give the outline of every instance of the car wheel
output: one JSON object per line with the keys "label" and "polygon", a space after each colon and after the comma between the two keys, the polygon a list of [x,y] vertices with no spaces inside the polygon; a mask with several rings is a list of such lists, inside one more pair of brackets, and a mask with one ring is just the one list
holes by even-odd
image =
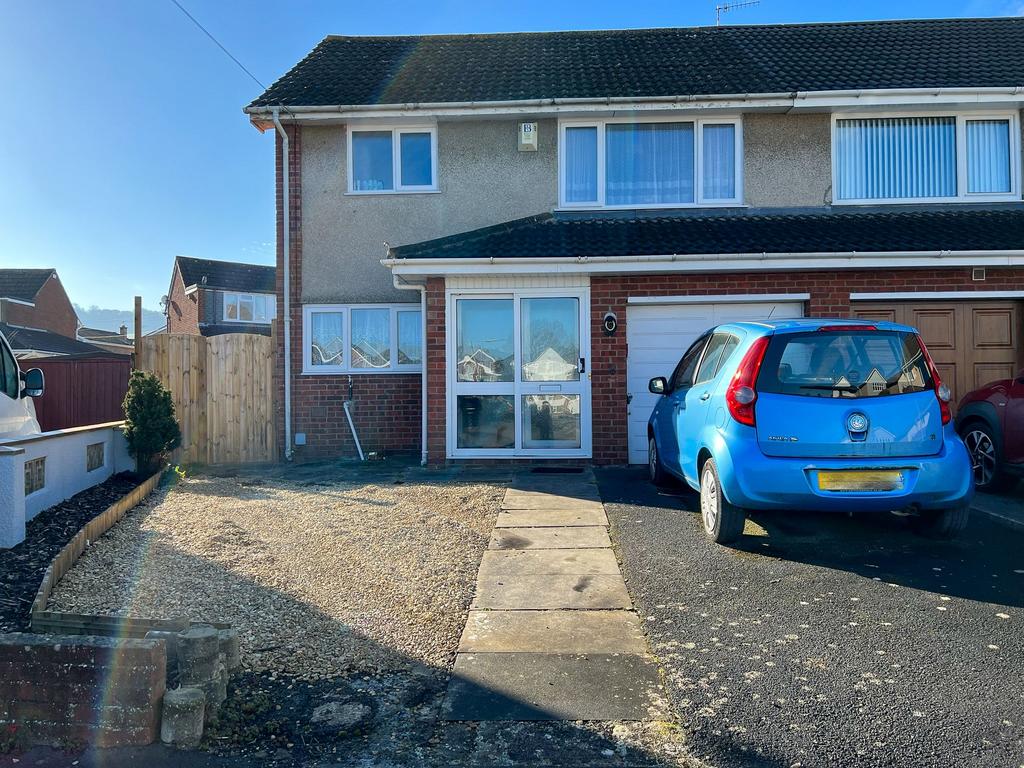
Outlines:
{"label": "car wheel", "polygon": [[667,485],[670,481],[669,475],[665,470],[659,456],[655,439],[653,436],[649,439],[648,456],[648,462],[649,478],[652,484],[659,486]]}
{"label": "car wheel", "polygon": [[1018,479],[1003,472],[1001,466],[1000,453],[992,429],[983,422],[973,421],[961,428],[961,436],[967,448],[972,466],[976,489],[984,491],[1007,491],[1016,486]]}
{"label": "car wheel", "polygon": [[702,467],[700,486],[700,505],[702,521],[706,535],[716,543],[724,544],[734,541],[742,534],[745,521],[745,511],[727,501],[723,492],[716,465],[714,459],[708,459]]}
{"label": "car wheel", "polygon": [[954,537],[965,529],[969,520],[970,512],[969,504],[957,507],[941,510],[924,512],[917,520],[917,526],[921,533],[935,538],[948,539]]}

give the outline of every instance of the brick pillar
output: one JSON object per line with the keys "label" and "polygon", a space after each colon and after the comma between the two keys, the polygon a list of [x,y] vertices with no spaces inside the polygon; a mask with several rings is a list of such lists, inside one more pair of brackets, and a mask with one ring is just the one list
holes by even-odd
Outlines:
{"label": "brick pillar", "polygon": [[[286,125],[285,129],[289,137],[289,184],[290,252],[289,256],[290,278],[292,364],[292,385],[301,372],[302,360],[301,258],[302,254],[301,222],[302,218],[301,196],[301,127],[294,125]],[[278,344],[274,371],[276,396],[274,404],[279,454],[283,459],[285,446],[284,409],[284,298],[283,195],[283,143],[279,134],[275,134],[276,198],[276,231],[277,235],[276,284],[277,317],[274,322],[274,336]]]}
{"label": "brick pillar", "polygon": [[[591,380],[593,460],[596,464],[627,464],[628,418],[626,367],[626,301],[627,291],[623,290],[621,277],[609,278],[596,278],[591,279]],[[603,318],[608,311],[617,315],[618,327],[613,335],[606,335],[603,328]]]}
{"label": "brick pillar", "polygon": [[444,464],[446,460],[446,427],[447,419],[446,406],[446,327],[445,282],[444,278],[430,278],[427,282],[426,302],[427,306],[424,373],[427,377],[427,412],[428,463],[433,466]]}

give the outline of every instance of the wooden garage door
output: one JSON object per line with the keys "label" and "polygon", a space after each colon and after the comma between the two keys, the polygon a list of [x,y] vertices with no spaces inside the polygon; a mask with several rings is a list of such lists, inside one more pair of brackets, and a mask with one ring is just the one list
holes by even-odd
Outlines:
{"label": "wooden garage door", "polygon": [[893,321],[910,325],[919,329],[943,380],[952,389],[954,405],[967,392],[993,380],[1012,377],[1019,370],[1024,353],[1021,337],[1023,314],[1019,303],[990,301],[933,301],[929,302],[855,302],[852,315],[859,318]]}

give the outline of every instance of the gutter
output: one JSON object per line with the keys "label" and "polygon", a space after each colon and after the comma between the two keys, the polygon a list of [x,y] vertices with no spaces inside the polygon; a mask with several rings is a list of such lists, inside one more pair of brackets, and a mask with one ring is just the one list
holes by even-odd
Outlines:
{"label": "gutter", "polygon": [[817,269],[910,266],[1024,266],[1024,250],[994,251],[932,251],[789,253],[685,254],[576,257],[528,257],[454,258],[388,258],[380,261],[397,275],[421,276],[445,274],[479,273],[483,266],[491,274],[514,274],[546,272],[581,273],[675,272],[721,272],[749,269]]}
{"label": "gutter", "polygon": [[284,345],[284,391],[285,457],[288,462],[292,460],[291,343],[290,290],[290,195],[289,138],[279,119],[279,108],[275,107],[272,111],[273,123],[282,140],[282,209],[283,231],[282,239],[283,253],[283,281],[284,303],[283,311]]}
{"label": "gutter", "polygon": [[426,466],[428,458],[427,413],[427,344],[426,325],[427,321],[426,286],[400,281],[399,275],[393,274],[393,284],[396,289],[405,290],[417,290],[420,294],[421,320],[422,367],[421,378],[421,466]]}
{"label": "gutter", "polygon": [[[762,106],[783,108],[837,106],[840,101],[849,105],[894,102],[905,103],[909,96],[925,102],[962,100],[984,102],[986,97],[1001,101],[1024,101],[1024,86],[1003,86],[999,87],[961,88],[847,89],[843,90],[660,96],[650,97],[558,98],[488,101],[414,102],[383,104],[315,105],[290,107],[287,112],[294,117],[353,117],[415,112],[482,113],[521,112],[525,111],[542,112],[570,111],[565,108],[587,108],[591,111],[613,108],[628,110],[651,109],[665,106],[713,108],[718,107],[756,106],[756,102],[763,102]],[[254,120],[273,115],[279,107],[251,106],[242,110]]]}

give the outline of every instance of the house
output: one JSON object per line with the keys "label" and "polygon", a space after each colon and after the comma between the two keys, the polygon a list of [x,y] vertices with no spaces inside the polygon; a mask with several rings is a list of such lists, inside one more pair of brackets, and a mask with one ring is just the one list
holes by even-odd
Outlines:
{"label": "house", "polygon": [[13,326],[50,332],[71,339],[76,339],[79,322],[73,306],[64,289],[55,269],[9,269],[0,269],[0,322]]}
{"label": "house", "polygon": [[92,344],[107,352],[122,355],[131,355],[134,351],[134,341],[127,334],[127,326],[122,324],[117,332],[85,327],[79,327],[77,336],[79,340]]}
{"label": "house", "polygon": [[287,454],[298,459],[355,453],[341,404],[349,400],[363,448],[419,451],[430,464],[471,459],[550,459],[619,463],[646,461],[649,377],[668,374],[697,334],[722,320],[811,315],[903,320],[920,328],[954,396],[1019,369],[1024,351],[1024,207],[1021,196],[1021,110],[1024,102],[1024,17],[642,30],[385,37],[329,37],[245,109],[253,125],[276,135],[280,371],[278,417]]}
{"label": "house", "polygon": [[228,333],[251,333],[270,336],[271,322],[276,316],[275,267],[177,256],[175,260],[165,307],[167,333],[212,336]]}
{"label": "house", "polygon": [[100,356],[109,355],[107,351],[93,344],[46,330],[27,328],[0,322],[0,331],[7,339],[16,357],[21,360],[67,356]]}

